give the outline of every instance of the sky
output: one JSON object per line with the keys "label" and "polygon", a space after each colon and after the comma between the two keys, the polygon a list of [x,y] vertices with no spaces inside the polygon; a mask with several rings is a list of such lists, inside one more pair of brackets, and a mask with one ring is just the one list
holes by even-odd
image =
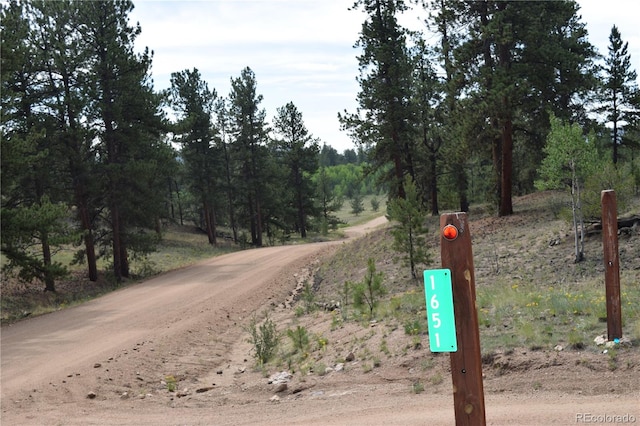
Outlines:
{"label": "sky", "polygon": [[[219,96],[228,97],[231,87],[230,78],[238,78],[244,68],[250,67],[256,76],[257,92],[264,97],[260,106],[267,112],[267,120],[271,123],[279,108],[292,101],[302,114],[305,125],[312,136],[342,152],[356,147],[346,132],[341,131],[337,114],[344,111],[355,112],[357,107],[358,50],[354,48],[365,16],[360,10],[349,10],[353,0],[134,0],[135,9],[130,15],[130,23],[140,22],[142,32],[136,41],[136,48],[140,51],[147,47],[154,52],[152,75],[156,91],[170,88],[170,73],[197,68],[211,89],[215,89]],[[607,54],[608,38],[613,24],[617,25],[624,42],[628,42],[633,68],[640,74],[640,26],[638,22],[637,0],[579,0],[580,13],[589,33],[589,40],[603,56]],[[402,25],[414,29],[424,29],[416,11],[405,13],[399,20]]]}

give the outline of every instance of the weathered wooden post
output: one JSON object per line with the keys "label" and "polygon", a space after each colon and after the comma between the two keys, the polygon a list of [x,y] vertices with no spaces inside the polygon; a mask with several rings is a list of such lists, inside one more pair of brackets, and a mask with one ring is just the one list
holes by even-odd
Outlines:
{"label": "weathered wooden post", "polygon": [[607,315],[607,330],[608,340],[611,341],[622,337],[622,322],[620,288],[619,253],[618,246],[618,229],[616,196],[614,190],[606,190],[601,192],[602,224],[603,247],[604,253],[606,303]]}
{"label": "weathered wooden post", "polygon": [[474,269],[470,230],[466,213],[461,213],[442,214],[440,219],[441,235],[441,259],[442,267],[450,270],[451,274],[457,343],[457,351],[450,353],[456,425],[482,426],[486,424],[483,386],[481,353],[476,304]]}

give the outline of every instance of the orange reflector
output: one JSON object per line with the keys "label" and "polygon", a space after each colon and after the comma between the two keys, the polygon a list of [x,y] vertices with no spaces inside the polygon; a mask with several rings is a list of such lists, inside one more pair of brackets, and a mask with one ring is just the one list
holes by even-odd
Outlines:
{"label": "orange reflector", "polygon": [[452,241],[456,239],[458,235],[458,230],[454,225],[448,224],[450,225],[447,225],[443,228],[442,233],[445,239]]}

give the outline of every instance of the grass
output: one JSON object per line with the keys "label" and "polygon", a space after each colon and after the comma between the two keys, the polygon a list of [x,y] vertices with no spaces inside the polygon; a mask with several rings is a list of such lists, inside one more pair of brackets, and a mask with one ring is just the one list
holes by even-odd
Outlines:
{"label": "grass", "polygon": [[[533,283],[513,283],[498,281],[494,285],[477,288],[477,304],[482,346],[484,353],[500,348],[518,346],[533,348],[541,347],[550,348],[559,343],[578,349],[591,344],[595,336],[606,330],[606,304],[604,286],[597,285],[596,280],[587,280],[579,285],[556,286]],[[640,339],[637,330],[633,330],[640,318],[640,314],[637,305],[640,300],[640,285],[627,283],[621,286],[621,300],[624,313],[623,325],[628,325],[627,329],[632,339]]]}
{"label": "grass", "polygon": [[163,238],[156,251],[143,258],[130,260],[130,267],[132,278],[124,283],[117,284],[111,279],[109,259],[104,258],[97,260],[100,273],[98,282],[91,282],[86,278],[85,265],[71,265],[74,251],[71,247],[56,251],[53,260],[67,266],[70,272],[70,278],[56,282],[56,293],[43,293],[44,284],[38,283],[23,283],[2,273],[0,306],[2,323],[11,322],[27,316],[39,315],[79,304],[100,296],[122,286],[127,285],[160,273],[190,265],[204,259],[230,252],[237,249],[227,243],[221,243],[218,248],[208,244],[207,236],[191,227],[183,227],[171,226],[164,231]]}
{"label": "grass", "polygon": [[[133,278],[125,283],[117,284],[110,277],[111,259],[107,257],[97,260],[100,277],[98,282],[91,282],[84,278],[86,265],[71,265],[76,249],[70,246],[55,252],[53,260],[67,266],[71,274],[69,278],[56,283],[57,293],[43,293],[44,285],[39,283],[21,283],[6,274],[2,274],[0,307],[2,323],[9,323],[25,317],[39,315],[82,303],[107,293],[119,287],[133,283],[157,274],[191,265],[201,260],[239,250],[239,248],[226,240],[219,241],[218,247],[211,246],[205,234],[192,226],[171,226],[164,230],[161,242],[157,245],[157,250],[140,259],[131,259],[130,268]],[[376,196],[381,203],[378,212],[373,211],[371,204],[372,195],[364,198],[364,211],[357,216],[350,213],[351,208],[349,200],[345,200],[341,210],[336,214],[349,225],[365,222],[383,214],[386,207],[385,196]],[[324,237],[318,233],[310,232],[305,240],[293,234],[287,244],[297,244],[321,240],[338,239],[344,237],[339,229]],[[0,263],[4,264],[4,259],[0,256]],[[230,230],[224,230],[226,234],[230,234]]]}
{"label": "grass", "polygon": [[[594,337],[606,332],[606,307],[601,239],[599,234],[589,237],[585,245],[586,260],[576,265],[573,261],[573,238],[571,225],[558,216],[555,207],[563,195],[556,192],[536,193],[515,200],[515,215],[503,218],[488,213],[481,207],[475,207],[470,214],[475,269],[477,302],[482,353],[521,347],[533,350],[552,350],[557,345],[576,350],[595,349]],[[389,242],[391,238],[387,230],[379,230],[337,251],[334,257],[324,262],[319,271],[323,284],[317,299],[339,299],[339,287],[346,281],[357,282],[364,275],[366,260],[362,254],[375,258],[377,269],[385,273],[385,284],[390,294],[378,307],[377,318],[404,331],[408,342],[427,335],[425,302],[421,282],[412,281],[398,263]],[[623,334],[636,344],[640,342],[640,251],[638,236],[620,238],[621,274],[621,293],[623,317]],[[427,242],[434,255],[434,263],[427,268],[438,268],[439,252],[437,218],[430,218],[428,226],[434,237]],[[343,306],[342,320],[359,322],[350,306]],[[640,197],[634,204],[640,209]]]}
{"label": "grass", "polygon": [[[557,216],[553,207],[557,204],[558,193],[541,193],[515,200],[515,215],[499,219],[480,206],[475,206],[470,214],[475,269],[478,316],[483,354],[519,347],[534,349],[551,349],[557,344],[576,350],[594,348],[593,338],[606,330],[606,310],[601,255],[601,243],[598,237],[591,237],[586,244],[587,260],[579,264],[572,263],[572,236],[569,225]],[[343,300],[341,294],[345,281],[359,282],[365,274],[368,257],[374,257],[378,271],[383,272],[389,293],[377,309],[377,318],[388,329],[398,329],[404,333],[407,351],[424,341],[427,333],[425,300],[421,282],[410,279],[408,270],[402,267],[391,247],[391,237],[387,229],[381,229],[336,250],[334,256],[323,261],[316,278],[321,284],[316,292],[308,292],[298,307],[300,316],[309,314],[306,308],[315,301]],[[98,283],[83,283],[78,287],[68,289],[60,284],[58,294],[43,294],[41,288],[2,281],[2,321],[15,320],[27,314],[35,315],[79,303],[112,290],[115,285],[104,279]],[[206,236],[191,229],[174,227],[167,230],[157,252],[152,254],[143,262],[132,262],[132,270],[151,274],[186,266],[202,259],[228,252],[235,249],[229,245],[214,249],[207,242]],[[638,236],[621,240],[621,257],[627,261],[621,269],[621,287],[624,335],[633,340],[635,345],[640,342],[640,266],[637,241]],[[372,210],[370,196],[364,200],[365,211],[357,216],[350,214],[350,204],[347,199],[337,216],[351,225],[366,221],[385,213],[384,197],[377,197],[381,203],[378,213]],[[344,305],[340,313],[332,312],[329,332],[339,329],[347,321],[355,321],[368,328],[368,321],[363,321],[351,305]],[[433,238],[427,240],[428,248],[433,254],[434,262],[429,268],[439,268],[438,218],[429,218],[428,226]],[[324,353],[330,341],[322,335],[311,335],[309,348],[302,352]],[[375,347],[377,352],[389,357],[397,355],[387,340]],[[560,245],[549,246],[549,240],[559,238]],[[340,238],[339,230],[327,238]],[[290,243],[302,243],[300,239],[292,238]],[[312,241],[318,235],[312,235],[307,240]]]}
{"label": "grass", "polygon": [[[349,199],[345,199],[341,209],[334,214],[345,224],[341,226],[352,226],[365,223],[375,218],[385,214],[386,210],[386,195],[368,195],[363,197],[363,201],[364,211],[356,215],[351,212],[351,205]],[[376,198],[379,202],[379,207],[377,211],[372,210],[371,199]]]}

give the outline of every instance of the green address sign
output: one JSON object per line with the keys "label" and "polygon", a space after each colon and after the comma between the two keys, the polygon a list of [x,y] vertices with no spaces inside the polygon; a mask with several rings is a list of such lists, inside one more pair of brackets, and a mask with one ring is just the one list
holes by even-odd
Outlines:
{"label": "green address sign", "polygon": [[451,273],[449,269],[424,270],[424,283],[428,325],[430,350],[433,352],[457,352],[457,342],[453,301]]}

